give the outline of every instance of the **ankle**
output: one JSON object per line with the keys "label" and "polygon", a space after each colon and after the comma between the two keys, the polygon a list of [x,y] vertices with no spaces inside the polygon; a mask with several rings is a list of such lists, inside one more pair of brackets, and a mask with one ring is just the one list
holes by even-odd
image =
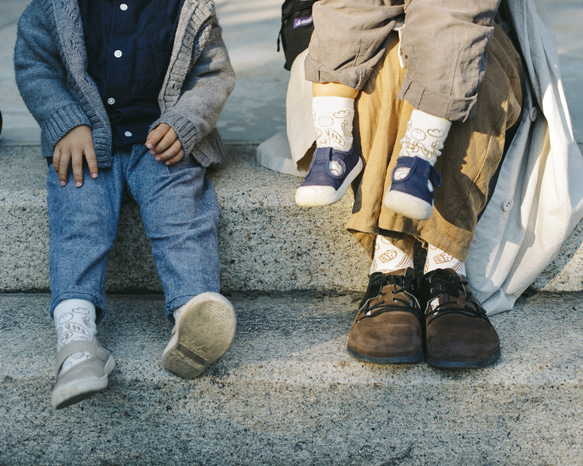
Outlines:
{"label": "ankle", "polygon": [[[90,301],[79,299],[69,299],[60,302],[54,310],[53,315],[57,336],[57,352],[67,345],[75,341],[87,341],[91,342],[95,341],[97,332],[95,307]],[[80,352],[73,354],[66,359],[62,365],[59,375],[61,375],[80,363],[87,360],[91,357],[91,353]]]}
{"label": "ankle", "polygon": [[452,123],[448,120],[428,114],[422,111],[415,109],[412,113],[404,136],[401,140],[401,149],[398,156],[419,157],[428,161],[433,166],[442,150],[450,128]]}
{"label": "ankle", "polygon": [[424,268],[424,273],[428,273],[437,269],[452,269],[459,275],[466,275],[465,262],[461,261],[450,254],[434,246],[429,245],[427,251],[427,256]]}
{"label": "ankle", "polygon": [[314,97],[312,105],[317,147],[330,147],[347,153],[352,147],[353,141],[354,99],[344,97],[326,96]]}
{"label": "ankle", "polygon": [[373,260],[371,266],[371,274],[376,272],[389,273],[402,269],[413,268],[414,266],[412,258],[399,248],[392,243],[389,238],[379,235],[375,238]]}

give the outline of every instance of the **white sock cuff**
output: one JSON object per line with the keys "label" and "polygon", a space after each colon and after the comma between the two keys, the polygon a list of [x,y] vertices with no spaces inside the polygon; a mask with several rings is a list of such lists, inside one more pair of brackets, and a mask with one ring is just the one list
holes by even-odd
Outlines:
{"label": "white sock cuff", "polygon": [[56,321],[58,316],[64,313],[76,308],[83,308],[87,309],[95,316],[96,309],[93,303],[87,300],[79,299],[67,299],[60,302],[55,308],[53,312],[53,315]]}
{"label": "white sock cuff", "polygon": [[449,120],[431,115],[419,110],[414,109],[408,122],[406,131],[404,136],[401,140],[401,149],[398,156],[418,157],[422,158],[434,165],[441,152],[448,134],[451,124]]}
{"label": "white sock cuff", "polygon": [[316,136],[316,143],[317,147],[331,147],[338,150],[347,151],[352,148],[353,140],[354,100],[352,99],[343,97],[325,96],[321,96],[313,98],[313,119]]}
{"label": "white sock cuff", "polygon": [[465,263],[456,258],[450,254],[436,247],[429,245],[427,251],[427,255],[424,270],[424,274],[437,269],[443,269],[450,268],[454,270],[459,274],[466,276]]}
{"label": "white sock cuff", "polygon": [[70,299],[61,301],[54,310],[53,314],[55,327],[57,335],[57,351],[70,342],[79,340],[86,341],[94,341],[97,332],[96,315],[95,306],[90,301],[79,299]]}
{"label": "white sock cuff", "polygon": [[174,310],[173,313],[172,313],[175,320],[176,323],[178,319],[180,314],[181,314],[185,306],[183,305]]}
{"label": "white sock cuff", "polygon": [[317,96],[313,97],[312,104],[312,108],[319,113],[332,113],[336,112],[340,110],[349,110],[354,111],[355,99],[343,97],[333,96]]}
{"label": "white sock cuff", "polygon": [[433,137],[446,137],[451,126],[452,122],[446,119],[432,115],[417,109],[413,109],[409,122],[412,128],[418,128],[426,131],[429,130],[443,132],[441,135]]}

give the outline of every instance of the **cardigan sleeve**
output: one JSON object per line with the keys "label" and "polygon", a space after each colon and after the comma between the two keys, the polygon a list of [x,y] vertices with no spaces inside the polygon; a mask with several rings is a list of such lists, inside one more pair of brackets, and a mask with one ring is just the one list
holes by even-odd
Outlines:
{"label": "cardigan sleeve", "polygon": [[[163,112],[159,120],[154,123],[153,128],[161,123],[165,123],[172,127],[177,133],[186,154],[192,153],[196,145],[215,129],[218,118],[228,96],[234,88],[235,77],[222,36],[222,32],[214,15],[205,22],[196,36],[193,51],[193,65],[187,74],[180,90],[180,95],[174,104]],[[168,82],[169,93],[180,86],[179,82]]]}
{"label": "cardigan sleeve", "polygon": [[35,0],[25,10],[19,21],[14,56],[15,73],[17,85],[23,99],[29,110],[40,126],[43,136],[51,148],[68,132],[76,126],[85,125],[91,126],[89,120],[83,111],[80,104],[71,93],[67,84],[67,73],[61,56],[56,38],[56,26],[52,15],[43,8],[41,2]]}

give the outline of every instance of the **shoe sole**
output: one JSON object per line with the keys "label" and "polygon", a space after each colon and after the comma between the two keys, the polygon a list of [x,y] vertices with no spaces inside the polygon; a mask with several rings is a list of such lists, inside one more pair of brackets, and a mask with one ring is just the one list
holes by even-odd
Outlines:
{"label": "shoe sole", "polygon": [[55,388],[51,395],[51,403],[54,409],[62,409],[77,403],[107,388],[109,375],[115,367],[115,359],[110,355],[104,367],[105,375],[98,378],[93,377],[86,380],[78,381],[73,381],[63,386]]}
{"label": "shoe sole", "polygon": [[478,361],[456,361],[440,360],[427,357],[426,362],[433,367],[444,369],[464,369],[481,368],[489,365],[495,362],[499,359],[500,355],[500,349],[498,352],[486,359]]}
{"label": "shoe sole", "polygon": [[179,318],[175,332],[162,355],[162,364],[168,370],[178,376],[189,379],[197,377],[211,364],[220,358],[228,349],[234,337],[236,324],[236,318],[234,310],[230,302],[225,298],[217,293],[208,292],[197,296],[187,303]]}
{"label": "shoe sole", "polygon": [[330,205],[339,201],[344,195],[350,185],[362,171],[364,165],[361,158],[348,175],[338,190],[334,190],[331,186],[305,186],[297,188],[295,195],[295,201],[298,206],[305,207],[317,207]]}
{"label": "shoe sole", "polygon": [[426,202],[412,195],[398,191],[393,191],[389,190],[385,195],[384,200],[384,206],[392,211],[405,217],[417,220],[425,220],[431,217],[433,210],[433,205]]}
{"label": "shoe sole", "polygon": [[418,363],[423,361],[423,353],[422,349],[418,354],[408,356],[392,357],[376,357],[365,355],[356,351],[348,345],[347,348],[349,353],[354,357],[359,360],[370,363],[379,364],[411,364]]}

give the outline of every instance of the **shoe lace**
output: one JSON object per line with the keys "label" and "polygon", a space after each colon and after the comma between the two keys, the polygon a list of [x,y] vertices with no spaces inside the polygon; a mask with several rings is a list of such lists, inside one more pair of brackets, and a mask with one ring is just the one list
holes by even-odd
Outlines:
{"label": "shoe lace", "polygon": [[[380,275],[371,277],[369,288],[379,290],[376,294],[366,301],[360,310],[361,316],[358,321],[368,318],[372,318],[387,312],[400,311],[410,312],[418,316],[419,312],[419,306],[416,300],[412,294],[414,287],[413,281],[410,277],[379,274]],[[371,302],[378,298],[387,296],[386,285],[392,285],[390,292],[392,296],[391,303],[386,304],[386,300],[381,300],[372,305]]]}
{"label": "shoe lace", "polygon": [[[437,318],[452,314],[465,315],[469,317],[488,319],[485,311],[478,302],[469,295],[466,290],[468,283],[466,279],[438,269],[427,278],[430,285],[429,295],[427,302],[429,303],[439,296],[444,300],[434,307],[427,305],[426,318],[428,318],[428,325]],[[465,298],[463,308],[460,304],[458,300],[461,297]]]}

